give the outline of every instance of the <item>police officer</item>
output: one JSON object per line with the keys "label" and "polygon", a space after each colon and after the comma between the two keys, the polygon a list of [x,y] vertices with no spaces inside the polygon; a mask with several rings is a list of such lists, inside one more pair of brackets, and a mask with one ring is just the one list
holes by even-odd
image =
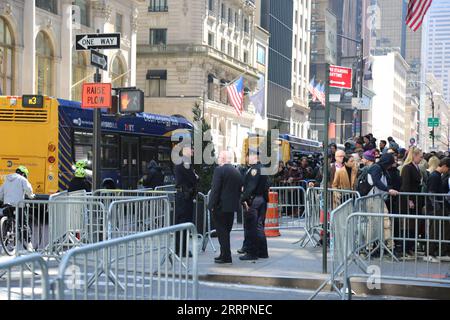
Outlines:
{"label": "police officer", "polygon": [[269,258],[268,254],[267,241],[264,230],[268,198],[268,176],[263,174],[262,173],[263,166],[258,160],[258,154],[251,154],[249,157],[249,161],[250,167],[245,175],[243,193],[241,200],[244,208],[245,228],[246,229],[248,241],[245,255],[240,257],[240,260],[247,261],[253,261],[259,258],[265,259]]}
{"label": "police officer", "polygon": [[[199,181],[199,177],[195,172],[191,161],[192,155],[192,149],[189,147],[184,147],[182,151],[183,153],[183,159],[181,164],[175,166],[176,193],[175,210],[175,224],[180,224],[189,222],[193,223],[194,205],[194,200],[197,194],[197,186]],[[187,251],[186,248],[186,239],[184,233],[182,238],[184,243],[182,250],[180,250],[180,233],[177,233],[176,238],[176,251],[178,255],[186,256]],[[192,256],[190,252],[188,256]]]}

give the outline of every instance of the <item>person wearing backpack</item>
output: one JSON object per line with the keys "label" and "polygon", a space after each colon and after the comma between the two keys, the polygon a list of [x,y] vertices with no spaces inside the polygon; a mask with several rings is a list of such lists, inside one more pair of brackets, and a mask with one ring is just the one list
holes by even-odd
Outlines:
{"label": "person wearing backpack", "polygon": [[358,177],[355,186],[355,190],[358,191],[361,196],[367,196],[372,189],[373,187],[368,181],[367,177],[369,168],[375,163],[375,155],[372,149],[371,151],[366,151],[363,155],[362,162],[364,166],[364,167],[359,170]]}

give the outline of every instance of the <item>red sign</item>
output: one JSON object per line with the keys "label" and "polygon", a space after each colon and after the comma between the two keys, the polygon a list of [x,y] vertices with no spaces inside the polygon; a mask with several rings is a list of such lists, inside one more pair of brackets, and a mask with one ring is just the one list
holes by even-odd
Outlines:
{"label": "red sign", "polygon": [[82,108],[112,108],[112,95],[111,93],[112,89],[112,85],[109,83],[83,83],[82,100]]}
{"label": "red sign", "polygon": [[330,87],[342,88],[347,89],[352,89],[352,69],[339,66],[335,66],[331,65],[330,68]]}

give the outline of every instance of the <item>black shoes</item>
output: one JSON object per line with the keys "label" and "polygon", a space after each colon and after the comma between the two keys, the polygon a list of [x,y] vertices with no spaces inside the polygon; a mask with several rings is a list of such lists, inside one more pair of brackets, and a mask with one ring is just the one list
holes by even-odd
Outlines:
{"label": "black shoes", "polygon": [[248,252],[243,248],[240,249],[236,251],[238,252],[236,253],[241,254],[245,254]]}
{"label": "black shoes", "polygon": [[215,263],[218,264],[232,264],[232,259],[226,259],[220,258],[222,259],[215,259]]}
{"label": "black shoes", "polygon": [[268,254],[266,255],[258,255],[258,258],[261,259],[269,259],[269,255]]}
{"label": "black shoes", "polygon": [[259,258],[258,257],[251,255],[249,255],[248,253],[243,256],[242,256],[238,258],[242,261],[255,261]]}

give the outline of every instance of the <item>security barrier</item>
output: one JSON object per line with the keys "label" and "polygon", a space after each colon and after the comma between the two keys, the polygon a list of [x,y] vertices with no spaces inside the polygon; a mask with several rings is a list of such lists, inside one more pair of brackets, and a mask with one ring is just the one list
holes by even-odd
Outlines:
{"label": "security barrier", "polygon": [[107,239],[112,239],[129,235],[157,229],[167,227],[170,225],[170,205],[167,197],[149,197],[147,198],[136,198],[132,199],[115,201],[111,203],[108,209],[107,223],[104,227],[107,228]]}
{"label": "security barrier", "polygon": [[[345,232],[346,239],[345,244],[344,286],[343,291],[348,299],[351,299],[351,278],[370,278],[371,287],[381,289],[383,280],[397,280],[432,285],[450,285],[450,233],[450,216],[427,216],[375,213],[354,213],[347,218]],[[408,234],[404,231],[396,233],[394,228],[387,227],[386,220],[393,226],[405,223],[413,227],[413,231]],[[420,226],[425,226],[425,231],[421,235]],[[366,236],[361,238],[360,233]]]}
{"label": "security barrier", "polygon": [[0,263],[0,300],[45,300],[49,298],[49,278],[47,265],[41,255],[37,254],[34,254],[23,257],[16,258],[7,262]]}
{"label": "security barrier", "polygon": [[280,220],[278,205],[279,201],[278,197],[278,193],[274,192],[270,192],[269,195],[269,199],[266,217],[265,230],[265,235],[268,237],[277,237],[281,236],[279,229],[279,218]]}
{"label": "security barrier", "polygon": [[103,204],[99,202],[85,200],[83,201],[44,201],[26,200],[20,202],[15,209],[15,216],[14,223],[15,233],[16,255],[28,254],[31,252],[37,252],[41,253],[45,256],[55,258],[61,255],[65,251],[83,244],[94,243],[104,239],[103,230],[103,221],[106,214],[106,210]]}
{"label": "security barrier", "polygon": [[306,203],[305,226],[305,234],[299,242],[302,247],[306,247],[309,242],[314,246],[318,245],[322,236],[323,230],[323,224],[325,220],[326,215],[329,222],[329,213],[338,208],[342,204],[351,199],[353,201],[361,197],[358,192],[350,190],[328,189],[328,214],[324,214],[323,192],[323,188],[309,188],[306,192],[306,198],[305,203]]}
{"label": "security barrier", "polygon": [[[203,194],[204,193],[199,192],[195,200],[195,208],[194,221],[198,232],[201,233],[202,245],[202,251],[205,252],[208,244],[209,243],[215,253],[217,251],[211,236],[215,230],[212,230],[212,219],[210,210],[208,208],[209,198],[211,191],[209,191],[207,195]],[[199,215],[200,214],[203,216],[199,217]]]}
{"label": "security barrier", "polygon": [[[56,297],[60,300],[145,300],[162,299],[185,300],[198,298],[198,252],[196,227],[191,224],[183,224],[115,239],[71,250],[63,259],[59,267],[59,275],[55,282]],[[192,250],[192,259],[187,254],[185,257],[174,254],[176,245],[174,239],[178,238],[180,247],[185,245]]]}

